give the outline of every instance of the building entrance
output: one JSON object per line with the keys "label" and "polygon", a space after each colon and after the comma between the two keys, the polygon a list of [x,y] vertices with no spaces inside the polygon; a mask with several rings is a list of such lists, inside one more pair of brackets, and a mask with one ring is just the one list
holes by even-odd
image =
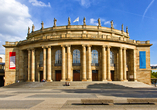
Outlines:
{"label": "building entrance", "polygon": [[114,81],[114,71],[111,71],[111,80]]}
{"label": "building entrance", "polygon": [[5,76],[0,76],[0,87],[4,86],[4,78],[3,77]]}
{"label": "building entrance", "polygon": [[43,77],[43,71],[40,71],[40,83],[42,81]]}
{"label": "building entrance", "polygon": [[98,70],[92,70],[92,81],[98,81]]}
{"label": "building entrance", "polygon": [[73,70],[73,81],[80,81],[80,70]]}
{"label": "building entrance", "polygon": [[56,81],[60,81],[61,79],[61,70],[55,70],[55,77]]}

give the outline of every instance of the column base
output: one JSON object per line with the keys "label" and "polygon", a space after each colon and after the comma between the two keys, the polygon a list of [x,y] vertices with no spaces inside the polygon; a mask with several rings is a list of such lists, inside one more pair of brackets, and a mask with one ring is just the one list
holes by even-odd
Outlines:
{"label": "column base", "polygon": [[88,78],[87,81],[92,81],[92,79],[90,78]]}
{"label": "column base", "polygon": [[73,81],[71,79],[67,79],[66,81]]}
{"label": "column base", "polygon": [[128,82],[128,80],[123,80],[123,82]]}
{"label": "column base", "polygon": [[85,79],[81,80],[84,81],[88,81]]}
{"label": "column base", "polygon": [[52,82],[54,80],[46,80],[46,82]]}
{"label": "column base", "polygon": [[107,82],[109,80],[102,80],[103,82]]}
{"label": "column base", "polygon": [[64,79],[62,80],[59,81],[61,82],[66,82],[66,80]]}
{"label": "column base", "polygon": [[137,82],[137,80],[134,80],[134,82]]}
{"label": "column base", "polygon": [[35,82],[35,80],[31,80],[30,82]]}
{"label": "column base", "polygon": [[108,80],[106,81],[113,81],[110,79]]}

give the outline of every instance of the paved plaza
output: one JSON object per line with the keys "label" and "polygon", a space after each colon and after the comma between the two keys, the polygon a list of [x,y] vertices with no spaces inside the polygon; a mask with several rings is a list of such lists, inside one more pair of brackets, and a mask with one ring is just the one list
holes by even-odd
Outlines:
{"label": "paved plaza", "polygon": [[[153,87],[141,88],[133,88],[129,87],[125,88],[120,87],[120,86],[114,89],[115,88],[93,88],[79,89],[75,89],[69,88],[67,85],[67,89],[65,86],[64,89],[53,89],[47,88],[49,89],[43,88],[21,88],[1,87],[0,90],[0,109],[12,109],[23,110],[25,109],[32,110],[78,110],[82,109],[84,110],[105,110],[109,109],[116,110],[116,109],[121,110],[155,110],[157,109],[157,105],[153,104],[128,104],[127,102],[127,98],[157,98],[157,88]],[[81,99],[87,99],[87,98],[91,99],[95,98],[100,99],[111,99],[115,102],[114,103],[113,105],[84,105],[81,103]]]}

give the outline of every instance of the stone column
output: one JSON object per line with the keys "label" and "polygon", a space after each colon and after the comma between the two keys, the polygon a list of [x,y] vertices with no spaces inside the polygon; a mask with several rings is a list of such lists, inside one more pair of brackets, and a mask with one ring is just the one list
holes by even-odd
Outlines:
{"label": "stone column", "polygon": [[126,48],[124,46],[123,55],[123,74],[124,78],[123,76],[124,80],[125,81],[129,81],[127,80],[126,69]]}
{"label": "stone column", "polygon": [[133,52],[133,63],[134,61],[133,66],[133,71],[134,75],[133,73],[134,79],[134,81],[137,81],[136,76],[136,49],[134,49]]}
{"label": "stone column", "polygon": [[31,73],[31,81],[34,82],[35,82],[35,49],[32,49],[32,66],[31,70],[32,68]]}
{"label": "stone column", "polygon": [[43,48],[43,79],[47,80],[46,79],[46,47],[45,46],[41,47]]}
{"label": "stone column", "polygon": [[112,81],[111,78],[110,65],[110,48],[112,47],[108,46],[107,49],[107,71],[108,81]]}
{"label": "stone column", "polygon": [[48,69],[47,80],[48,82],[52,82],[51,75],[51,46],[48,46]]}
{"label": "stone column", "polygon": [[82,79],[83,77],[82,81],[86,81],[87,80],[86,73],[86,46],[84,45],[82,45],[82,56],[83,54],[82,59],[82,77],[83,75]]}
{"label": "stone column", "polygon": [[88,45],[88,75],[87,73],[88,77],[87,80],[90,81],[92,81],[92,75],[91,71],[92,73],[91,66],[91,45]]}
{"label": "stone column", "polygon": [[102,81],[107,81],[106,78],[106,46],[103,45],[102,48]]}
{"label": "stone column", "polygon": [[61,48],[62,46],[62,80],[60,81],[65,81],[65,46],[62,45]]}
{"label": "stone column", "polygon": [[31,73],[30,68],[31,64],[30,66],[31,63],[30,62],[31,58],[30,60],[31,55],[31,51],[32,50],[28,49],[28,83],[30,80],[30,73]]}
{"label": "stone column", "polygon": [[70,45],[68,45],[67,48],[67,52],[68,56],[67,54],[68,58],[68,76],[67,80],[70,81],[71,81],[71,56],[70,58],[71,52]]}
{"label": "stone column", "polygon": [[120,81],[123,81],[123,68],[122,55],[122,47],[120,47],[119,52],[119,67],[120,77]]}

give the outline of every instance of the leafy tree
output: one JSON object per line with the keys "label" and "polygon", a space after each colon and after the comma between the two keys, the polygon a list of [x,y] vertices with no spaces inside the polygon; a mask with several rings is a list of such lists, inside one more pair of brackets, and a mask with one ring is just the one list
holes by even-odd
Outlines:
{"label": "leafy tree", "polygon": [[151,72],[151,78],[157,78],[157,72]]}

